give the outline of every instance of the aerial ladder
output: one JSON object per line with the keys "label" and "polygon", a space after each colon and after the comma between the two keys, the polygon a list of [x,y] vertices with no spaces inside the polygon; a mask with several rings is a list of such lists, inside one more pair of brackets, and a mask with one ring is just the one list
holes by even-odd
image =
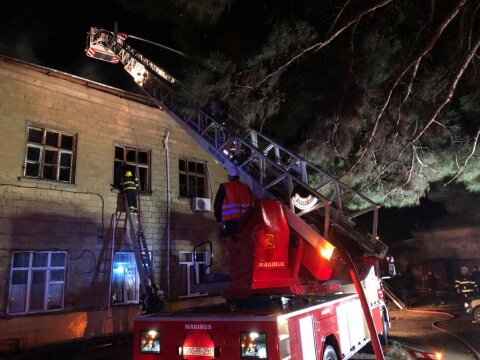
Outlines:
{"label": "aerial ladder", "polygon": [[[126,215],[128,222],[128,226],[136,263],[142,289],[142,293],[145,298],[141,300],[146,313],[155,313],[161,311],[163,307],[160,290],[156,284],[152,260],[152,255],[148,248],[148,246],[141,220],[140,213],[131,213],[129,206],[125,206]],[[124,203],[127,204],[127,199],[124,195]]]}
{"label": "aerial ladder", "polygon": [[[348,250],[358,267],[370,268],[372,263],[364,260],[383,258],[388,248],[377,237],[378,205],[345,184],[321,170],[316,166],[260,133],[252,129],[231,129],[219,122],[206,111],[200,110],[189,116],[183,115],[176,96],[177,90],[181,85],[175,78],[136,51],[125,42],[127,35],[112,32],[92,27],[89,32],[87,56],[113,63],[121,62],[126,70],[159,108],[165,111],[204,149],[225,167],[237,166],[241,171],[241,179],[249,185],[255,195],[261,199],[279,199],[284,205],[284,209],[289,225],[318,251],[329,251],[325,238],[338,250]],[[349,276],[348,271],[341,274],[337,272],[332,274],[332,278],[338,279]]]}
{"label": "aerial ladder", "polygon": [[[355,255],[383,258],[389,248],[379,240],[377,232],[378,218],[378,205],[355,190],[256,130],[246,129],[231,131],[206,111],[198,110],[192,115],[183,115],[177,99],[177,90],[181,85],[176,79],[124,42],[128,36],[92,27],[89,32],[90,46],[86,51],[87,56],[114,63],[121,62],[126,70],[157,106],[167,112],[197,143],[226,168],[237,166],[241,171],[241,180],[247,183],[258,198],[276,198],[282,200],[293,214],[309,224],[318,224],[321,218],[321,225],[318,231],[323,237],[332,240],[335,246],[345,246]],[[368,219],[368,223],[360,220],[363,218]]]}
{"label": "aerial ladder", "polygon": [[[256,130],[250,129],[239,129],[224,125],[206,111],[200,109],[188,116],[181,112],[182,107],[177,97],[177,90],[181,85],[176,79],[134,49],[126,43],[127,35],[92,27],[88,34],[87,56],[112,63],[122,63],[125,69],[156,105],[170,115],[201,147],[226,168],[237,166],[241,172],[241,180],[249,185],[253,193],[260,199],[279,199],[289,226],[305,240],[306,245],[320,254],[328,253],[328,259],[334,250],[345,266],[337,267],[337,271],[328,272],[328,277],[319,279],[327,284],[329,280],[344,280],[348,277],[352,278],[361,300],[370,333],[376,334],[360,282],[362,275],[367,273],[361,269],[369,269],[375,261],[384,257],[388,248],[378,237],[377,231],[378,219],[378,205],[355,190]],[[380,352],[378,343],[372,335],[373,344],[377,354]],[[144,256],[136,254],[143,265]],[[131,239],[138,239],[138,233]],[[339,268],[343,268],[343,272],[337,272]]]}

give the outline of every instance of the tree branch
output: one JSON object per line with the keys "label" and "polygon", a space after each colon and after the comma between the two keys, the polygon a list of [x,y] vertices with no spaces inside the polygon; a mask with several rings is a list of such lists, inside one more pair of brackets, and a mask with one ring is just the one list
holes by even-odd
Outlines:
{"label": "tree branch", "polygon": [[418,59],[418,60],[414,65],[408,87],[404,97],[401,102],[398,108],[397,114],[397,118],[396,127],[397,131],[392,142],[395,143],[398,135],[398,128],[401,118],[401,111],[403,106],[406,102],[408,98],[412,91],[413,83],[416,77],[417,72],[420,64],[421,59]]}
{"label": "tree branch", "polygon": [[478,38],[472,46],[470,50],[465,57],[464,60],[451,82],[446,95],[442,101],[437,106],[432,113],[427,123],[422,130],[417,133],[409,142],[406,146],[417,141],[425,132],[429,128],[431,124],[435,122],[438,115],[444,107],[444,106],[450,102],[452,98],[458,82],[468,66],[480,45],[480,38]]}
{"label": "tree branch", "polygon": [[412,153],[410,167],[408,175],[406,181],[401,185],[396,187],[384,195],[384,197],[387,197],[395,191],[400,188],[401,189],[409,183],[411,179],[413,171],[415,160],[416,156],[418,160],[418,157],[415,147],[412,144]]}
{"label": "tree branch", "polygon": [[340,17],[348,5],[349,5],[350,1],[351,0],[347,0],[340,11],[338,12],[336,17],[331,26],[328,32],[327,31],[327,36],[331,33],[337,22]]}
{"label": "tree branch", "polygon": [[386,5],[393,0],[376,0],[369,6],[360,10],[357,14],[353,15],[322,41],[314,44],[309,47],[296,55],[284,64],[269,74],[263,79],[254,86],[259,87],[260,86],[272,77],[277,75],[287,68],[300,58],[307,54],[311,52],[320,50],[322,48],[327,45],[349,27],[356,22],[365,15],[377,9]]}
{"label": "tree branch", "polygon": [[412,66],[421,60],[434,46],[449,23],[455,18],[461,7],[469,0],[459,0],[455,6],[435,30],[424,46],[412,57],[395,73],[393,75],[387,83],[388,84],[385,96],[385,100],[380,107],[380,110],[370,131],[368,137],[363,146],[360,147],[360,150],[353,164],[350,168],[340,179],[344,178],[347,175],[357,166],[365,155],[374,139],[379,123],[389,103],[394,90],[397,86],[399,82],[405,74],[410,68]]}
{"label": "tree branch", "polygon": [[348,51],[349,49],[349,58],[350,62],[349,63],[347,75],[343,82],[342,94],[338,102],[337,107],[335,113],[335,120],[334,127],[331,138],[332,140],[332,146],[337,154],[340,155],[336,147],[336,139],[337,131],[340,121],[340,112],[343,107],[344,102],[347,92],[349,84],[353,76],[354,55],[355,51],[354,42],[355,32],[358,24],[358,20],[352,28],[351,33],[349,46]]}
{"label": "tree branch", "polygon": [[465,160],[464,163],[457,172],[455,176],[447,182],[444,186],[448,185],[456,179],[458,178],[458,177],[463,171],[467,165],[469,161],[473,156],[475,153],[478,142],[480,135],[480,128],[479,128],[473,140],[474,140],[472,147],[472,149],[470,153]]}

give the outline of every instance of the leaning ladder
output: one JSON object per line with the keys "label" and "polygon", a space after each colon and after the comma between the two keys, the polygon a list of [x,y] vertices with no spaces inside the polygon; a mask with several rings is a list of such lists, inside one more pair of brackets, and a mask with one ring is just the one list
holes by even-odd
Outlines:
{"label": "leaning ladder", "polygon": [[152,264],[151,253],[149,252],[142,223],[141,221],[140,214],[131,214],[126,197],[124,197],[126,213],[129,225],[129,230],[135,257],[138,272],[145,295],[150,295],[158,289],[155,280],[154,272]]}
{"label": "leaning ladder", "polygon": [[[177,80],[125,43],[125,37],[102,29],[92,28],[93,38],[102,43],[106,49],[111,49],[135,81],[149,96],[158,107],[164,110],[204,149],[225,167],[236,165],[242,170],[242,180],[248,184],[258,198],[276,198],[289,205],[290,210],[309,224],[320,224],[318,231],[324,238],[329,239],[330,229],[335,229],[348,238],[347,245],[351,246],[350,240],[357,244],[365,256],[370,255],[383,258],[388,248],[377,236],[378,214],[378,205],[342,182],[255,130],[229,130],[205,111],[199,110],[190,115],[185,115],[182,111],[182,106],[177,102],[176,90],[179,85]],[[363,219],[368,221],[368,226],[365,230],[365,221],[359,221]]]}

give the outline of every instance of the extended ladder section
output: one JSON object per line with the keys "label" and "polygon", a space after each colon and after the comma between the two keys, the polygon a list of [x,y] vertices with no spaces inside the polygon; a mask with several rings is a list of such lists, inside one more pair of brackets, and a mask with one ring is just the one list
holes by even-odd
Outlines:
{"label": "extended ladder section", "polygon": [[[147,297],[156,296],[156,292],[158,289],[155,280],[152,262],[151,253],[149,252],[143,228],[139,214],[135,214],[131,213],[129,207],[125,206],[128,221],[130,236],[131,239],[136,261],[138,273],[141,281],[140,282]],[[125,204],[127,204],[127,200],[125,196]]]}
{"label": "extended ladder section", "polygon": [[285,148],[267,137],[254,130],[231,130],[217,121],[205,111],[200,110],[185,116],[182,105],[177,101],[176,93],[180,85],[177,80],[125,43],[126,36],[91,27],[89,35],[90,47],[87,51],[88,56],[106,61],[119,60],[137,83],[149,96],[157,106],[166,111],[203,148],[225,167],[238,166],[242,172],[241,180],[248,184],[258,198],[280,199],[294,216],[299,217],[335,246],[345,248],[360,256],[374,256],[383,259],[388,247],[377,238],[378,205],[348,186],[323,171],[316,166]]}

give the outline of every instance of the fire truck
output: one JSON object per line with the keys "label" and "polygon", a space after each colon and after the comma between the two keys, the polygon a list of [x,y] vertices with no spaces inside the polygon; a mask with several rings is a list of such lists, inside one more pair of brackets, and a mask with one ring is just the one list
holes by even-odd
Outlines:
{"label": "fire truck", "polygon": [[[377,359],[383,359],[379,339],[386,343],[390,321],[384,299],[378,263],[385,257],[388,247],[377,237],[378,205],[301,157],[253,129],[233,129],[219,122],[206,110],[184,113],[176,95],[180,84],[176,79],[127,44],[127,35],[92,27],[87,36],[86,56],[113,63],[120,63],[157,106],[165,111],[206,151],[226,168],[236,166],[240,169],[242,181],[248,184],[258,200],[252,210],[240,219],[240,230],[235,239],[227,239],[226,246],[230,269],[230,281],[224,296],[226,300],[222,305],[199,307],[177,312],[148,314],[136,318],[134,324],[134,359],[184,359],[195,360],[218,359],[269,359],[274,360],[349,359],[368,343],[372,343]],[[146,297],[154,300],[158,290],[139,216],[135,221],[129,212],[130,230],[139,273]]]}

